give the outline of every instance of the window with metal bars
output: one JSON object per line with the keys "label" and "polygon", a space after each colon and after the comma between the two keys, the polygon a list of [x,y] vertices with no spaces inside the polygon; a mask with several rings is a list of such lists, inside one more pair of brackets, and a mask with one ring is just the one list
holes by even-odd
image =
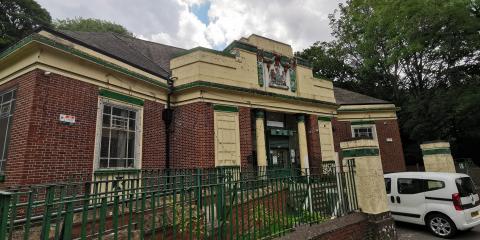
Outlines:
{"label": "window with metal bars", "polygon": [[110,104],[105,102],[103,105],[102,120],[101,137],[99,163],[99,169],[112,168],[133,168],[135,165],[135,156],[138,126],[137,128],[138,118],[138,112],[137,110]]}
{"label": "window with metal bars", "polygon": [[12,123],[12,118],[14,110],[15,104],[14,106],[16,95],[16,91],[17,90],[13,89],[0,94],[0,175],[4,175],[7,158],[8,149],[9,147],[10,131]]}

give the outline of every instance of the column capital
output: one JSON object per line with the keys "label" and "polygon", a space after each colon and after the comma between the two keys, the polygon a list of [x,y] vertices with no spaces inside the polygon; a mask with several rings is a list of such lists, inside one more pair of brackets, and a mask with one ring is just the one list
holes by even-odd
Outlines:
{"label": "column capital", "polygon": [[255,117],[258,118],[264,118],[265,116],[265,111],[262,109],[256,109],[254,110],[255,114]]}
{"label": "column capital", "polygon": [[296,114],[296,118],[297,122],[305,122],[305,114]]}

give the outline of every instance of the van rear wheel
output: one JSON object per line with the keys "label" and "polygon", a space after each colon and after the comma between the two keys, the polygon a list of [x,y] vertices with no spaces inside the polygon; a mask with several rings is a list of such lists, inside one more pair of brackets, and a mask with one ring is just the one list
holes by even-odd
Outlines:
{"label": "van rear wheel", "polygon": [[430,231],[435,235],[442,238],[449,238],[453,237],[456,233],[457,229],[453,221],[447,216],[443,214],[436,213],[429,215],[427,221],[427,225]]}

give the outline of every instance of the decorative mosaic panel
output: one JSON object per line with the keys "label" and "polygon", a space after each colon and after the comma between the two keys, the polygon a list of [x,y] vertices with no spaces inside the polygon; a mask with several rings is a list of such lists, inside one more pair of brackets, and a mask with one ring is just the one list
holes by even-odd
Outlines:
{"label": "decorative mosaic panel", "polygon": [[295,92],[297,88],[296,81],[296,62],[295,58],[289,58],[275,54],[267,52],[259,51],[257,54],[258,82],[260,86],[264,86],[265,83],[270,87],[279,88],[287,90],[289,89],[293,92]]}

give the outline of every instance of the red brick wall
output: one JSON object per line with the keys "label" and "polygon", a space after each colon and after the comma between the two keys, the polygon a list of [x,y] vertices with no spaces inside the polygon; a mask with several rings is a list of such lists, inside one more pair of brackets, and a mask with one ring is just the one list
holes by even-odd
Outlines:
{"label": "red brick wall", "polygon": [[[36,70],[25,74],[5,84],[0,86],[0,92],[16,87],[17,93],[6,168],[4,185],[31,184],[66,180],[73,177],[87,180],[91,179],[93,165],[98,97],[99,87],[97,86],[56,74],[45,76],[41,70]],[[144,113],[142,168],[153,168],[157,169],[163,167],[165,156],[165,137],[164,124],[162,117],[163,104],[145,100]],[[62,125],[58,120],[60,114],[67,114],[76,116],[76,123],[71,126]]]}
{"label": "red brick wall", "polygon": [[171,133],[171,168],[186,168],[209,167],[215,167],[214,138],[214,123],[213,106],[209,103],[198,102],[175,107],[174,112]]}
{"label": "red brick wall", "polygon": [[340,153],[340,142],[347,141],[352,139],[351,134],[351,127],[350,122],[346,121],[339,121],[335,118],[333,118],[332,121],[332,126],[333,130],[334,140],[335,151]]}
{"label": "red brick wall", "polygon": [[[375,122],[380,151],[383,165],[384,172],[392,172],[405,171],[406,169],[401,140],[399,128],[397,120],[377,120]],[[392,138],[392,142],[387,142],[387,138]]]}
{"label": "red brick wall", "polygon": [[310,168],[317,168],[317,169],[321,167],[322,160],[321,153],[321,147],[319,133],[318,119],[316,115],[307,115],[305,119],[306,134],[307,140],[307,145],[309,160],[309,164]]}
{"label": "red brick wall", "polygon": [[147,100],[146,100],[144,105],[143,118],[143,130],[142,163],[142,169],[163,169],[165,166],[166,151],[165,144],[166,139],[165,136],[165,124],[163,120],[162,115],[164,108],[164,104]]}
{"label": "red brick wall", "polygon": [[[403,152],[397,120],[379,120],[375,122],[382,162],[384,172],[391,172],[404,171],[406,170]],[[332,121],[334,131],[335,151],[340,152],[340,142],[351,140],[351,124],[347,121],[338,121],[335,117]],[[387,142],[386,138],[392,138],[393,142]]]}
{"label": "red brick wall", "polygon": [[[66,180],[71,177],[80,176],[89,179],[92,167],[95,136],[98,88],[90,84],[55,74],[45,76],[41,70],[35,70],[16,79],[18,90],[16,107],[12,129],[12,138],[10,142],[11,147],[7,161],[6,184],[35,184],[54,181]],[[76,115],[76,123],[71,126],[62,125],[58,120],[60,114]]]}
{"label": "red brick wall", "polygon": [[16,95],[15,110],[13,114],[13,121],[11,125],[9,146],[5,172],[6,178],[4,184],[0,183],[0,187],[3,185],[11,185],[21,181],[25,175],[24,173],[25,161],[25,156],[27,148],[27,141],[29,134],[29,125],[32,117],[31,112],[33,107],[34,93],[38,71],[33,71],[23,75],[0,86],[0,91],[2,92],[13,88],[17,88]]}
{"label": "red brick wall", "polygon": [[253,162],[253,155],[252,123],[252,119],[253,115],[250,108],[244,107],[239,107],[239,117],[240,141],[241,161],[241,165],[244,166],[251,165]]}

